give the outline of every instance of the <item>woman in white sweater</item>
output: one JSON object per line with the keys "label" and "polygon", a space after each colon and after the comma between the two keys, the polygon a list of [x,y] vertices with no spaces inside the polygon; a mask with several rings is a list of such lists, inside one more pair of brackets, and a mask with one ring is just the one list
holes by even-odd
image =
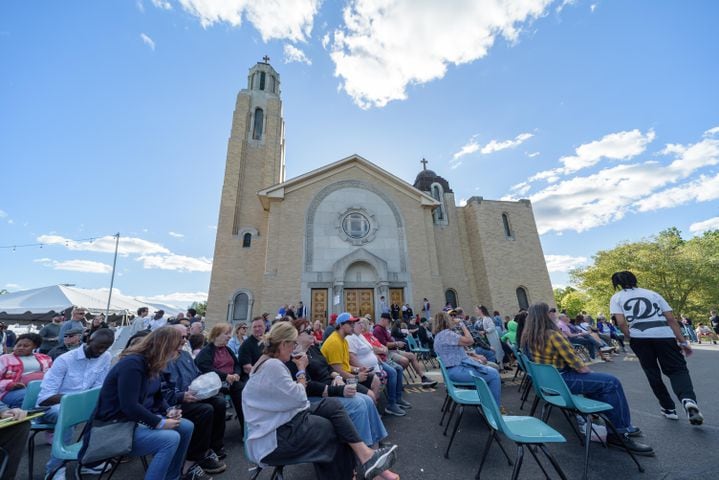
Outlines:
{"label": "woman in white sweater", "polygon": [[488,309],[482,305],[480,305],[475,307],[475,312],[481,319],[483,328],[486,334],[487,339],[494,350],[497,360],[497,365],[502,365],[504,362],[504,353],[499,335],[493,319],[489,314]]}
{"label": "woman in white sweater", "polygon": [[327,398],[310,405],[305,392],[307,358],[304,354],[292,360],[297,364],[296,382],[292,378],[290,372],[284,363],[290,360],[297,336],[297,331],[290,322],[277,322],[264,339],[265,351],[253,368],[248,381],[243,390],[242,405],[247,431],[245,443],[250,460],[261,465],[277,465],[299,463],[313,463],[317,478],[321,480],[351,480],[353,476],[357,459],[362,468],[365,479],[379,477],[388,480],[398,478],[389,469],[396,459],[396,445],[373,450],[364,443],[341,404],[335,399]]}

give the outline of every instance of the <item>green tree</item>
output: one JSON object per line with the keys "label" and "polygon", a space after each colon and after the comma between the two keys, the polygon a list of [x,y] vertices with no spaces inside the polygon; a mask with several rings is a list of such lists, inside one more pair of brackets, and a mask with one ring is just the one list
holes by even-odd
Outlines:
{"label": "green tree", "polygon": [[206,315],[207,305],[207,301],[201,302],[194,301],[188,308],[192,308],[196,310],[197,314],[203,317]]}
{"label": "green tree", "polygon": [[675,312],[696,315],[708,309],[712,301],[716,301],[719,290],[719,231],[709,232],[685,241],[677,228],[671,228],[661,232],[655,237],[635,242],[621,244],[610,250],[600,251],[594,256],[592,265],[572,271],[570,275],[574,284],[588,296],[587,310],[606,311],[614,290],[611,284],[611,276],[615,271],[630,270],[637,276],[640,286],[655,290],[665,298]]}

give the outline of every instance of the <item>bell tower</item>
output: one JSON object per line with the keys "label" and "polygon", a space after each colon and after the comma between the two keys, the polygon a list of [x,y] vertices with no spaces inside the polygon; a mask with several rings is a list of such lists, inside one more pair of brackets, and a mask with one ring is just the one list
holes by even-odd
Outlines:
{"label": "bell tower", "polygon": [[249,69],[246,88],[241,90],[237,96],[228,145],[208,303],[207,317],[210,322],[251,320],[252,302],[254,295],[261,287],[265,266],[267,215],[256,194],[259,190],[283,182],[285,178],[284,135],[284,124],[280,94],[280,76],[270,64],[266,55],[262,60]]}

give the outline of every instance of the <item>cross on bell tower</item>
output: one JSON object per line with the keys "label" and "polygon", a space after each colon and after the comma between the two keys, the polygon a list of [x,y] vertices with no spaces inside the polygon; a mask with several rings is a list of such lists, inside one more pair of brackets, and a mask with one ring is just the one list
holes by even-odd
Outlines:
{"label": "cross on bell tower", "polygon": [[424,157],[423,159],[419,162],[423,164],[423,170],[427,170],[426,166],[428,162]]}
{"label": "cross on bell tower", "polygon": [[268,55],[264,55],[262,58],[263,62],[266,64],[268,64],[270,60],[270,57]]}

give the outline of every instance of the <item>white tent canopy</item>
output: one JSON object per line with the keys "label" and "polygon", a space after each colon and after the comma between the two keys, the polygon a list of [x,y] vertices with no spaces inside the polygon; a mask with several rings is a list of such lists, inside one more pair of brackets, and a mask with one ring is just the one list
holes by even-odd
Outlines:
{"label": "white tent canopy", "polygon": [[[27,290],[0,295],[0,313],[5,313],[11,315],[16,315],[28,313],[39,314],[50,312],[61,312],[73,306],[82,306],[93,314],[104,313],[107,307],[107,295],[109,291],[102,291],[85,289],[63,285],[53,285],[46,287]],[[158,308],[152,305],[118,293],[114,290],[109,310],[111,314],[135,313],[140,307],[147,307],[151,313]],[[165,309],[166,314],[173,314],[180,311],[180,309],[169,310]]]}

